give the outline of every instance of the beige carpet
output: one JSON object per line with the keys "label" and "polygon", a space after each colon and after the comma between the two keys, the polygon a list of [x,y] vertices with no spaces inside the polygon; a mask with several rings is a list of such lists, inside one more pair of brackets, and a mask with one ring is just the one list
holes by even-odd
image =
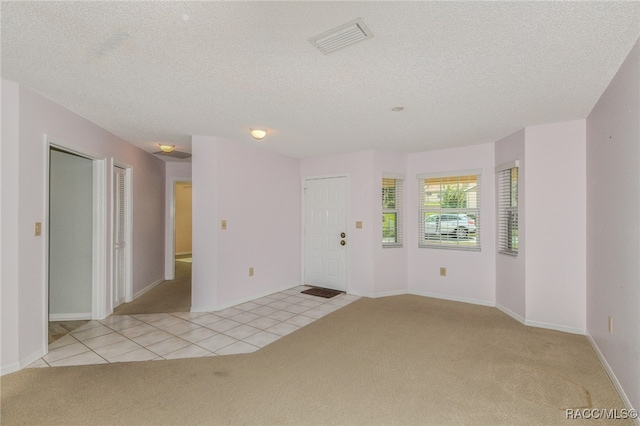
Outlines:
{"label": "beige carpet", "polygon": [[[583,407],[623,409],[623,404],[585,337],[523,326],[496,309],[414,296],[398,296],[378,299],[361,299],[251,354],[180,360],[34,369],[28,369],[2,377],[2,424],[86,425],[299,424],[550,425],[566,423],[564,409]],[[632,423],[618,420],[611,424],[622,425]]]}
{"label": "beige carpet", "polygon": [[191,308],[191,263],[175,261],[175,279],[163,282],[131,302],[120,305],[114,311],[114,315],[122,315],[156,313],[189,312]]}

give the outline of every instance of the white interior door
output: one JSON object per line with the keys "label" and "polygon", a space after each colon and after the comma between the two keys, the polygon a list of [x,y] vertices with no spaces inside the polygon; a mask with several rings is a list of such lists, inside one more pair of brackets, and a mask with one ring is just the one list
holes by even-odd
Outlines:
{"label": "white interior door", "polygon": [[304,284],[346,291],[347,283],[347,246],[348,236],[346,232],[347,196],[347,177],[336,177],[334,178],[310,179],[305,180],[304,195],[305,224],[304,245]]}
{"label": "white interior door", "polygon": [[126,170],[117,166],[114,167],[113,182],[113,215],[114,219],[113,228],[113,278],[114,308],[125,302],[126,296],[126,252],[127,244],[126,237],[127,233],[126,208]]}

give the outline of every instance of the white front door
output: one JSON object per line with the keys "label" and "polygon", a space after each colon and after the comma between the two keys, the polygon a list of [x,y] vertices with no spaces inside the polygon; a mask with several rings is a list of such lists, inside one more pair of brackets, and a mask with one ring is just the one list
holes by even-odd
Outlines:
{"label": "white front door", "polygon": [[114,166],[113,183],[113,251],[113,296],[114,308],[126,301],[126,249],[127,244],[126,237],[127,233],[126,208],[126,186],[125,184],[126,170],[120,167]]}
{"label": "white front door", "polygon": [[346,228],[347,198],[347,177],[336,177],[334,178],[306,179],[304,187],[304,206],[305,222],[304,245],[304,284],[346,291],[347,287],[347,247],[348,237]]}

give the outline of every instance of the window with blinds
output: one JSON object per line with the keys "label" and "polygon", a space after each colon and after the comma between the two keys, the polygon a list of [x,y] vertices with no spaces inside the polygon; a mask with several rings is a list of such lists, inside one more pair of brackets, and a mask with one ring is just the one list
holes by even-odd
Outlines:
{"label": "window with blinds", "polygon": [[498,184],[498,249],[499,253],[514,255],[518,255],[518,165],[511,167],[504,167],[498,170],[497,174]]}
{"label": "window with blinds", "polygon": [[444,175],[419,175],[419,225],[419,247],[471,250],[479,251],[481,247],[480,228],[481,172],[468,172],[464,174]]}
{"label": "window with blinds", "polygon": [[402,247],[402,194],[403,180],[397,178],[383,177],[382,182],[382,247]]}

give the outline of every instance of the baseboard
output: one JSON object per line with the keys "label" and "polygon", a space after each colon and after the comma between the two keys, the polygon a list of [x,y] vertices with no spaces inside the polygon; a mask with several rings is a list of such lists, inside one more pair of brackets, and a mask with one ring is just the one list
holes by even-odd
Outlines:
{"label": "baseboard", "polygon": [[495,307],[495,302],[475,299],[463,298],[459,297],[427,292],[413,290],[409,290],[408,294],[434,298],[453,301],[485,306]]}
{"label": "baseboard", "polygon": [[296,284],[290,285],[257,294],[215,306],[192,306],[191,312],[215,312],[257,299],[276,293],[287,290],[301,285],[303,284],[298,283]]}
{"label": "baseboard", "polygon": [[519,322],[524,325],[526,322],[525,318],[516,313],[508,308],[507,308],[500,304],[496,303],[496,308],[513,318]]}
{"label": "baseboard", "polygon": [[92,320],[92,312],[87,313],[71,313],[53,314],[49,314],[49,321],[63,321],[86,320]]}
{"label": "baseboard", "polygon": [[[629,410],[633,410],[634,408],[631,403],[618,379],[602,353],[599,348],[597,344],[591,335],[587,332],[585,334],[595,352],[604,368],[607,374],[614,385],[625,406]],[[634,419],[635,424],[640,426],[640,418]]]}
{"label": "baseboard", "polygon": [[30,365],[41,358],[46,355],[46,351],[44,349],[40,349],[19,361],[19,362],[4,366],[0,370],[0,375],[4,376],[4,375],[16,372]]}
{"label": "baseboard", "polygon": [[133,295],[132,300],[128,301],[129,302],[136,299],[152,289],[166,280],[160,279],[151,284]]}
{"label": "baseboard", "polygon": [[565,332],[573,334],[584,335],[586,334],[586,330],[577,328],[564,326],[556,324],[541,322],[537,321],[525,320],[524,324],[528,326],[553,330],[558,331]]}

